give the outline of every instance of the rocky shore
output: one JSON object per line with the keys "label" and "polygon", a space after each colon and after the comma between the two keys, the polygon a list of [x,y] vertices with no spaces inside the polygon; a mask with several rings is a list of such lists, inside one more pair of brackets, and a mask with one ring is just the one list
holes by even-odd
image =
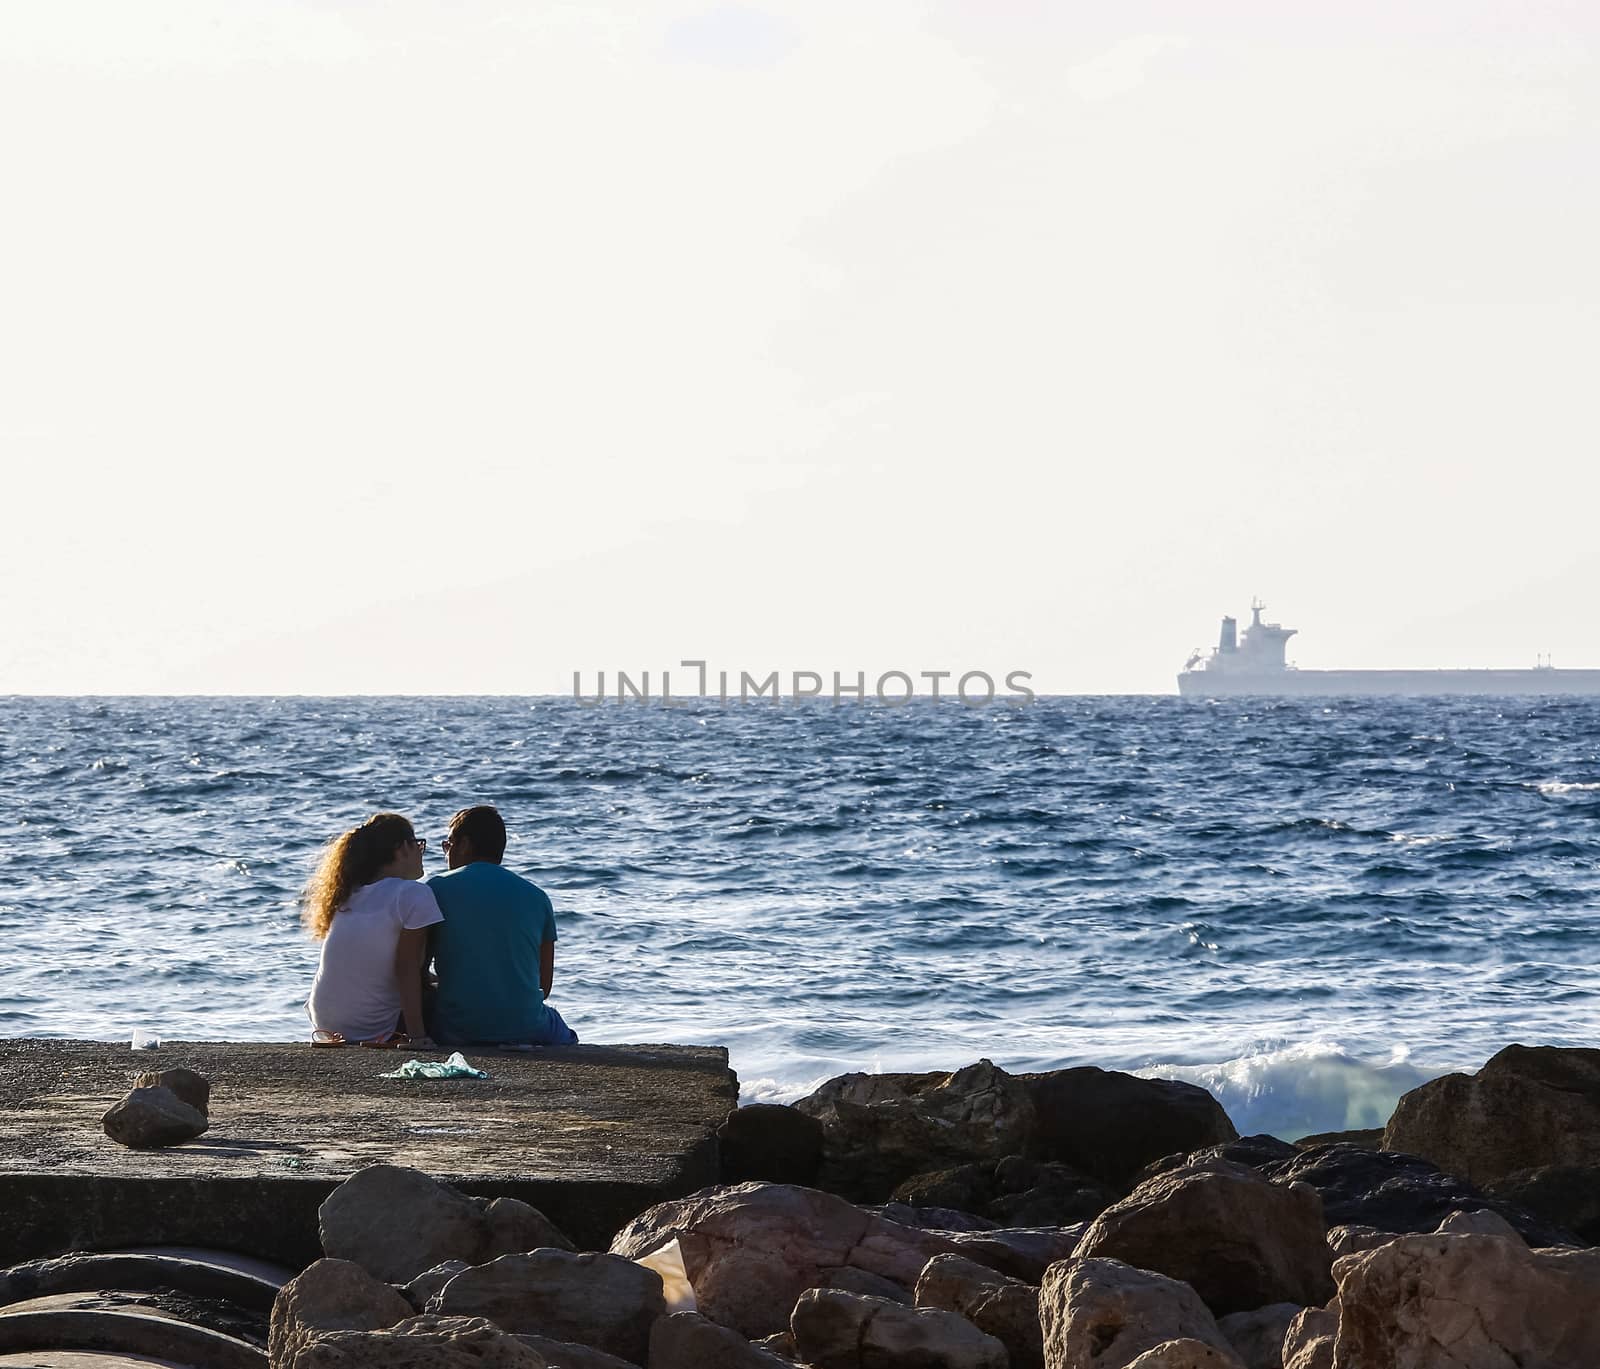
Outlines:
{"label": "rocky shore", "polygon": [[[602,1249],[582,1249],[547,1215],[518,1198],[473,1198],[413,1167],[374,1163],[333,1188],[317,1212],[323,1258],[298,1271],[251,1265],[249,1232],[239,1232],[234,1252],[75,1252],[0,1272],[0,1365],[134,1364],[133,1354],[181,1365],[292,1369],[467,1369],[1118,1369],[1597,1369],[1600,1343],[1600,1051],[1509,1046],[1476,1073],[1436,1079],[1403,1097],[1384,1131],[1288,1141],[1238,1135],[1218,1102],[1198,1087],[1087,1068],[1013,1076],[984,1060],[951,1073],[839,1076],[794,1106],[755,1105],[731,1112],[716,1135],[720,1183],[640,1210]],[[106,1130],[142,1138],[123,1108]],[[193,1081],[181,1079],[197,1113],[206,1107]]]}

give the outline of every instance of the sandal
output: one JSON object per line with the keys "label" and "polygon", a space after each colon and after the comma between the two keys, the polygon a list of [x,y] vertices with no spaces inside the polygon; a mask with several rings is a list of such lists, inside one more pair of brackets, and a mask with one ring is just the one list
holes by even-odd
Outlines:
{"label": "sandal", "polygon": [[341,1047],[349,1044],[341,1033],[327,1029],[318,1029],[313,1032],[311,1043],[314,1047]]}
{"label": "sandal", "polygon": [[411,1046],[411,1038],[406,1033],[396,1030],[375,1038],[364,1040],[358,1043],[362,1047],[381,1049],[405,1049]]}

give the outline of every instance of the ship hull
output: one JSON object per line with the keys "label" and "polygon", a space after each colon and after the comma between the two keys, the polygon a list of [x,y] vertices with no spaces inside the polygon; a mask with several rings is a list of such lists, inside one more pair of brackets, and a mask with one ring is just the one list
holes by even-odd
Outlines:
{"label": "ship hull", "polygon": [[1426,696],[1600,696],[1600,670],[1557,669],[1361,670],[1287,670],[1260,673],[1201,670],[1184,671],[1178,675],[1179,694],[1191,698],[1233,697]]}

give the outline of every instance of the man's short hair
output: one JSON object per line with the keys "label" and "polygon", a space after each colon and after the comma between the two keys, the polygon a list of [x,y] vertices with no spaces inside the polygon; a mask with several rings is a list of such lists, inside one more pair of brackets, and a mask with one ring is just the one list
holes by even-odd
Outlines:
{"label": "man's short hair", "polygon": [[479,805],[459,811],[450,819],[449,830],[452,839],[463,837],[470,841],[473,857],[498,864],[502,860],[507,842],[506,828],[500,814],[493,806]]}

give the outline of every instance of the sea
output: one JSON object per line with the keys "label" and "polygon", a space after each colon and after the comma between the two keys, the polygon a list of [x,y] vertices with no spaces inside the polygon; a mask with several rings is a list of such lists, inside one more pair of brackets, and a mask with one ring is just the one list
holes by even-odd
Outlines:
{"label": "sea", "polygon": [[1475,1069],[1506,1044],[1594,1045],[1600,1014],[1600,701],[1577,699],[1182,700],[1175,697],[1041,698],[1032,703],[761,701],[589,705],[563,698],[18,698],[0,699],[0,931],[8,951],[0,1035],[227,1040],[302,1040],[318,945],[301,930],[297,900],[324,843],[379,809],[403,812],[427,839],[430,874],[451,813],[473,803],[497,804],[511,829],[506,863],[551,893],[560,931],[553,1002],[587,1042],[702,1042],[727,1046],[746,1102],[793,1100],[839,1072],[953,1069],[983,1057],[1016,1072],[1088,1064],[1201,1083],[1220,1098],[1239,1130],[1285,1136],[1382,1124],[1400,1094],[1441,1072]]}

